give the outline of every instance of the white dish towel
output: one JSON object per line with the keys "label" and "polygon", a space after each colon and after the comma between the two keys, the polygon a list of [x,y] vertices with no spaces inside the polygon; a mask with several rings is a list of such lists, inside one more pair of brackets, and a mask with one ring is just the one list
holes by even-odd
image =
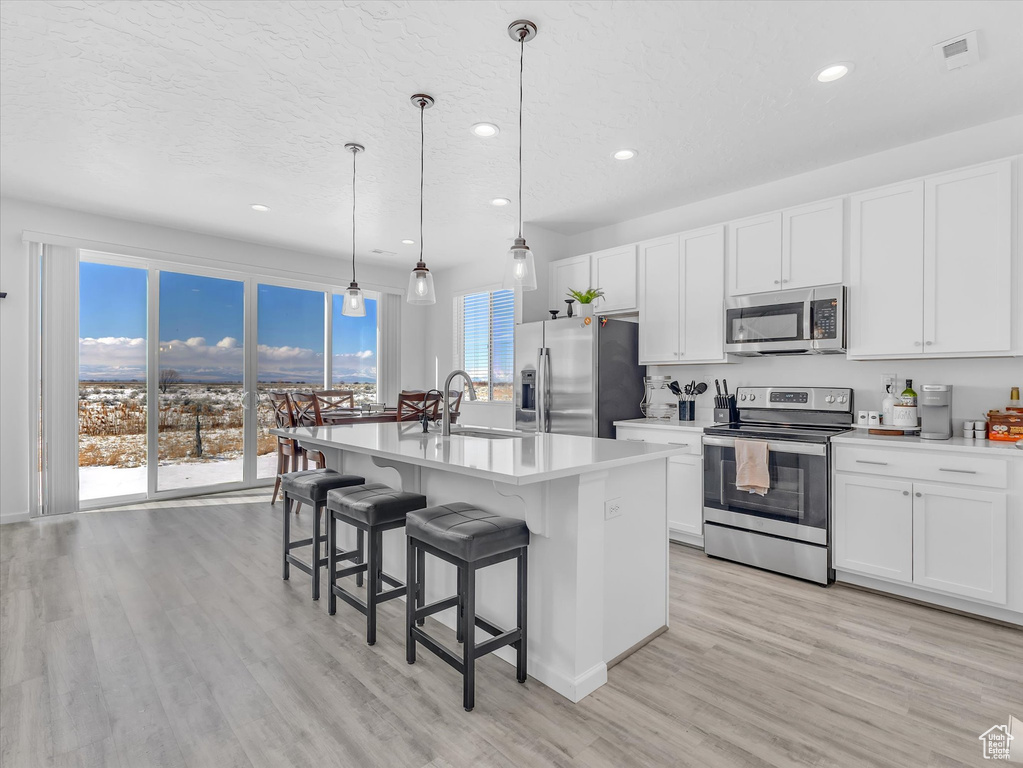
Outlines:
{"label": "white dish towel", "polygon": [[767,441],[735,439],[736,475],[736,488],[741,491],[745,491],[763,496],[770,490],[770,479],[768,463],[769,459],[769,450]]}

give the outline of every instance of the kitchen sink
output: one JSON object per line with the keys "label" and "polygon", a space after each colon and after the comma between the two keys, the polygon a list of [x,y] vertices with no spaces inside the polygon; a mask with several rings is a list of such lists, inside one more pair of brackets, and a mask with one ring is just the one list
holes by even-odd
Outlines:
{"label": "kitchen sink", "polygon": [[531,433],[492,429],[478,428],[460,428],[452,427],[451,432],[452,436],[458,436],[473,437],[489,439],[519,439],[524,438]]}

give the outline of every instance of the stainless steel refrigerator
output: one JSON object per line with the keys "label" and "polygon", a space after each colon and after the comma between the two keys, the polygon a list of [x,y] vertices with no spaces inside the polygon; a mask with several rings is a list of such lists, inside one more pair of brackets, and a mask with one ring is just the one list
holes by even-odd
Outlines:
{"label": "stainless steel refrigerator", "polygon": [[643,398],[645,367],[638,364],[638,325],[631,322],[594,317],[588,325],[583,318],[575,317],[523,324],[516,327],[515,342],[515,401],[517,429],[606,438],[614,438],[613,421],[642,417],[640,405]]}

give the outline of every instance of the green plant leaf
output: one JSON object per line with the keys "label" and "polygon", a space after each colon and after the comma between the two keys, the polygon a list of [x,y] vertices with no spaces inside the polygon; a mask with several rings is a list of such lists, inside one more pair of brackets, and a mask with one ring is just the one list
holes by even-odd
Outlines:
{"label": "green plant leaf", "polygon": [[573,289],[569,289],[566,295],[574,299],[581,304],[588,304],[593,302],[596,298],[600,298],[604,296],[602,289],[591,287],[584,291]]}

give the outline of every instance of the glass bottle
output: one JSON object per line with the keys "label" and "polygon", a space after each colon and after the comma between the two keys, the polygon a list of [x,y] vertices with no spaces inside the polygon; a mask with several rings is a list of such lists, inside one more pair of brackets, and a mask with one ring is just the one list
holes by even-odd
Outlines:
{"label": "glass bottle", "polygon": [[901,394],[902,405],[917,406],[917,394],[912,387],[912,379],[906,379],[906,387]]}

